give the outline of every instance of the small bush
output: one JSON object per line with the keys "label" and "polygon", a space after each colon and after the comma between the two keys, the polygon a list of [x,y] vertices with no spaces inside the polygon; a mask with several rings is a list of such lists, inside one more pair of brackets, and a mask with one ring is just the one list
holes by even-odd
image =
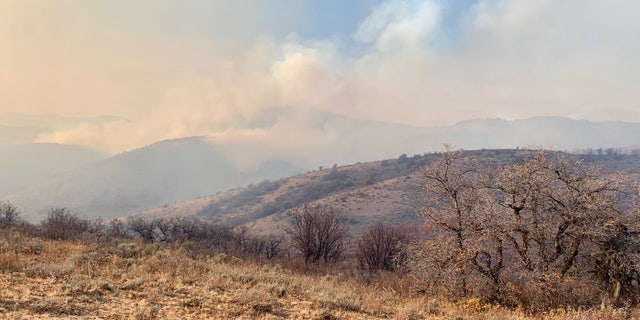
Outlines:
{"label": "small bush", "polygon": [[69,304],[64,298],[58,297],[54,298],[49,298],[43,301],[37,301],[25,307],[37,314],[48,314],[58,316],[81,316],[86,315],[87,312],[85,307],[74,304]]}
{"label": "small bush", "polygon": [[319,296],[317,301],[324,307],[336,310],[353,311],[360,311],[362,306],[362,301],[360,297],[354,297],[347,294],[342,293],[338,294],[332,290],[327,292],[322,292]]}
{"label": "small bush", "polygon": [[12,254],[14,253],[3,252],[1,253],[0,254],[0,273],[9,273],[21,271],[23,267],[19,259],[16,259],[16,255]]}
{"label": "small bush", "polygon": [[339,212],[332,208],[317,205],[319,206],[306,206],[299,210],[293,210],[290,224],[285,230],[291,237],[292,247],[304,258],[305,262],[310,262],[314,263],[322,260],[325,262],[333,262],[339,259],[345,249],[344,246],[349,234],[349,230]]}
{"label": "small bush", "polygon": [[396,228],[385,226],[381,223],[370,227],[362,236],[358,241],[356,251],[356,255],[358,263],[361,269],[372,271],[394,271],[396,267],[397,258],[401,252],[403,246],[408,240],[408,235]]}
{"label": "small bush", "polygon": [[115,254],[120,257],[125,259],[137,257],[142,249],[135,243],[132,243],[128,242],[126,243],[119,243],[116,247],[114,251]]}
{"label": "small bush", "polygon": [[146,282],[146,278],[144,277],[136,277],[138,278],[131,279],[125,282],[124,284],[120,286],[120,289],[125,290],[132,290],[136,289],[140,287]]}
{"label": "small bush", "polygon": [[64,208],[55,208],[50,210],[46,218],[41,223],[41,233],[42,237],[55,240],[74,240],[79,238],[84,233],[89,231],[91,227],[91,224],[88,220],[82,219],[74,215],[68,210]]}
{"label": "small bush", "polygon": [[25,268],[25,273],[28,277],[47,278],[54,278],[59,279],[67,277],[71,275],[74,271],[74,265],[70,263],[66,263],[59,264],[54,263],[48,264],[39,263]]}
{"label": "small bush", "polygon": [[213,256],[212,261],[215,263],[222,263],[226,261],[227,259],[227,254],[225,253],[220,253]]}

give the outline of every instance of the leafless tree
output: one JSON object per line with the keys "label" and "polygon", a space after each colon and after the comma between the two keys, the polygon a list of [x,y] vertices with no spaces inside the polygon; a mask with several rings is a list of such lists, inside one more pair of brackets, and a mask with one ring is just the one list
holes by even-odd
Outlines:
{"label": "leafless tree", "polygon": [[123,221],[119,219],[112,219],[109,223],[109,224],[106,230],[107,234],[107,236],[113,239],[124,239],[128,237],[126,227]]}
{"label": "leafless tree", "polygon": [[239,227],[235,232],[234,240],[235,244],[235,249],[237,253],[245,257],[258,257],[262,256],[266,248],[267,241],[262,237],[251,234],[247,227]]}
{"label": "leafless tree", "polygon": [[285,240],[282,236],[269,235],[271,236],[266,237],[265,241],[265,245],[264,252],[266,258],[270,260],[279,257],[286,255]]}
{"label": "leafless tree", "polygon": [[[563,276],[570,268],[575,260],[580,244],[585,239],[580,235],[576,234],[570,235],[573,225],[579,223],[576,216],[572,214],[569,202],[575,201],[566,193],[567,189],[560,185],[563,181],[568,182],[576,179],[567,177],[567,164],[563,163],[564,170],[549,157],[548,153],[543,151],[532,156],[530,160],[521,165],[515,165],[501,171],[494,186],[498,193],[498,203],[506,208],[503,233],[515,251],[525,269],[532,272],[547,271],[551,268],[557,271],[558,276]],[[574,191],[578,191],[573,185]]]}
{"label": "leafless tree", "polygon": [[16,206],[9,202],[0,202],[0,229],[7,228],[13,226],[17,223],[19,219],[20,213]]}
{"label": "leafless tree", "polygon": [[153,220],[142,217],[132,217],[127,220],[127,229],[133,233],[136,236],[140,238],[144,241],[148,243],[154,242],[157,238],[155,230],[156,224]]}
{"label": "leafless tree", "polygon": [[383,225],[381,222],[368,228],[358,241],[356,249],[356,257],[361,268],[365,270],[374,271],[394,271],[396,268],[396,260],[402,249],[402,245],[408,243],[409,235],[401,232],[398,228]]}
{"label": "leafless tree", "polygon": [[640,239],[638,231],[633,231],[623,224],[618,222],[610,224],[604,226],[602,234],[596,240],[598,250],[593,257],[593,272],[610,299],[611,303],[615,305],[623,298],[626,300],[633,300],[636,304],[640,290],[640,269],[638,265],[640,250]]}
{"label": "leafless tree", "polygon": [[325,262],[331,262],[340,258],[345,248],[345,243],[349,234],[349,230],[339,212],[330,207],[317,205],[315,206],[306,206],[301,209],[293,210],[290,225],[284,230],[290,235],[291,239],[292,247],[304,258],[305,262],[310,262],[314,263],[322,260]]}
{"label": "leafless tree", "polygon": [[[589,276],[588,271],[597,266],[591,258],[597,256],[600,261],[608,260],[607,266],[612,266],[612,258],[628,250],[631,236],[623,222],[625,214],[618,201],[624,194],[624,181],[620,175],[604,175],[600,167],[569,160],[561,154],[555,154],[545,151],[531,153],[530,159],[524,163],[503,169],[499,174],[493,186],[497,191],[497,202],[505,209],[501,233],[505,238],[518,261],[518,265],[511,270],[520,270],[518,277],[540,282],[549,282],[551,278],[561,280],[571,274],[573,278]],[[620,289],[613,293],[614,300],[618,299]],[[607,281],[620,282],[619,277],[613,277]],[[623,261],[618,259],[618,266]],[[627,241],[624,245],[620,241]]]}
{"label": "leafless tree", "polygon": [[595,301],[598,295],[579,297],[566,286],[581,285],[585,287],[599,279],[614,304],[623,296],[630,297],[637,291],[640,280],[638,265],[638,217],[620,203],[620,199],[638,195],[629,192],[626,182],[621,175],[603,173],[600,167],[569,159],[562,154],[545,151],[528,151],[520,163],[499,168],[480,168],[463,153],[447,149],[440,158],[422,170],[426,183],[426,195],[432,206],[425,208],[426,223],[431,239],[418,250],[424,260],[425,274],[435,274],[434,280],[444,287],[453,286],[459,289],[453,292],[456,296],[481,294],[489,299],[520,304],[525,300],[549,307],[567,303],[567,299]]}
{"label": "leafless tree", "polygon": [[504,266],[503,262],[502,241],[490,227],[496,223],[481,182],[482,178],[476,163],[464,155],[461,150],[451,150],[448,146],[441,156],[422,170],[425,181],[425,193],[431,205],[423,210],[428,228],[433,235],[432,241],[438,244],[439,253],[431,256],[434,260],[429,263],[441,269],[433,280],[443,287],[451,288],[451,293],[457,296],[467,296],[471,288],[468,284],[470,277],[478,276],[490,278],[494,285],[494,292],[499,288],[500,273]]}
{"label": "leafless tree", "polygon": [[46,238],[57,240],[74,240],[84,233],[89,231],[92,226],[88,220],[80,218],[73,214],[66,208],[55,208],[50,210],[46,218],[41,223],[40,227],[42,236]]}

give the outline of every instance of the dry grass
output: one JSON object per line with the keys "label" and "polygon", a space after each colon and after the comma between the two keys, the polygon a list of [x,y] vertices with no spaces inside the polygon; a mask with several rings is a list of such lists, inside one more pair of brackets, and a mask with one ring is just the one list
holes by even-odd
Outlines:
{"label": "dry grass", "polygon": [[159,246],[132,244],[104,247],[76,243],[37,240],[10,233],[1,233],[0,241],[0,318],[13,319],[255,319],[462,319],[469,320],[514,319],[627,319],[640,317],[640,311],[626,309],[558,310],[535,316],[527,316],[522,312],[484,304],[475,299],[454,303],[437,298],[415,294],[409,287],[408,281],[391,275],[366,279],[334,273],[329,275],[300,275],[278,265],[258,265],[247,263],[226,263],[216,259],[192,259],[185,251],[165,249]]}

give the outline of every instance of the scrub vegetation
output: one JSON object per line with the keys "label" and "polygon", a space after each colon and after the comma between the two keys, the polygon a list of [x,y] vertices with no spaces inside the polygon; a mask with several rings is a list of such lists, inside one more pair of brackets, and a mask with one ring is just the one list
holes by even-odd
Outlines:
{"label": "scrub vegetation", "polygon": [[[487,162],[473,153],[448,149],[424,163],[420,170],[423,180],[421,213],[424,223],[391,225],[373,223],[362,233],[351,232],[347,217],[330,205],[309,203],[290,209],[287,228],[281,234],[253,234],[250,229],[192,217],[134,217],[104,221],[87,220],[63,208],[53,208],[39,225],[21,221],[19,208],[3,201],[0,205],[0,312],[5,318],[148,319],[514,319],[625,319],[639,318],[640,274],[640,232],[638,185],[627,176],[604,168],[598,164],[561,153],[541,150],[512,153],[509,161]],[[275,189],[275,184],[261,188]]]}

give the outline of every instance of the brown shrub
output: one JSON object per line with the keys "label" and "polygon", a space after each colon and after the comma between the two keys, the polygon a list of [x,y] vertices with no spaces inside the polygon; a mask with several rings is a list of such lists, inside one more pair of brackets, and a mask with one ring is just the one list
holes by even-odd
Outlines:
{"label": "brown shrub", "polygon": [[80,237],[84,233],[90,231],[91,224],[88,220],[82,219],[72,214],[68,209],[62,208],[55,208],[50,210],[46,218],[41,223],[41,236],[45,238],[56,240],[74,240]]}
{"label": "brown shrub", "polygon": [[394,271],[397,266],[397,258],[402,250],[402,246],[408,241],[409,235],[396,228],[383,225],[381,222],[370,227],[362,236],[358,241],[356,249],[356,257],[360,268],[364,270],[375,271],[385,270],[386,271]]}
{"label": "brown shrub", "polygon": [[292,216],[289,226],[284,230],[290,235],[293,248],[304,258],[305,262],[310,262],[314,263],[319,261],[330,262],[338,260],[345,249],[345,243],[349,234],[349,230],[339,212],[330,207],[317,205],[315,206],[306,206],[301,209],[292,211]]}

